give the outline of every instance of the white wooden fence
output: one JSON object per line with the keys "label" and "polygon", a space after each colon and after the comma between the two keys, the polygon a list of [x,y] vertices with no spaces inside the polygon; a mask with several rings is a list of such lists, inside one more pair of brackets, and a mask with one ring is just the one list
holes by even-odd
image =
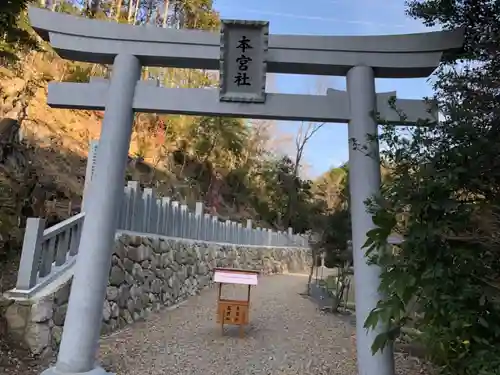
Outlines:
{"label": "white wooden fence", "polygon": [[284,247],[291,246],[308,246],[307,240],[303,236],[293,234],[291,228],[286,231],[275,231],[258,227],[254,228],[250,219],[244,223],[228,220],[223,221],[216,216],[203,213],[203,202],[196,203],[195,211],[190,211],[187,205],[172,200],[168,197],[159,198],[155,194],[153,189],[147,188],[141,190],[138,181],[130,181],[125,188],[122,207],[119,218],[119,229],[137,232],[153,233],[167,236],[206,241],[228,243],[243,245],[250,245]]}

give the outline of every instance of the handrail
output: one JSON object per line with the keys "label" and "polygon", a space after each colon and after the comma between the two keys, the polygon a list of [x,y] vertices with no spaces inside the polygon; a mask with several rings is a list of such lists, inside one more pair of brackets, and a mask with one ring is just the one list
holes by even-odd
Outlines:
{"label": "handrail", "polygon": [[45,229],[45,220],[38,218],[28,218],[24,238],[18,274],[16,286],[14,293],[22,291],[32,294],[49,283],[66,270],[74,263],[78,249],[81,231],[85,214],[80,213],[49,228]]}
{"label": "handrail", "polygon": [[84,212],[77,214],[67,219],[44,230],[43,234],[43,238],[45,239],[49,239],[57,235],[65,230],[67,226],[68,226],[81,219],[85,216]]}

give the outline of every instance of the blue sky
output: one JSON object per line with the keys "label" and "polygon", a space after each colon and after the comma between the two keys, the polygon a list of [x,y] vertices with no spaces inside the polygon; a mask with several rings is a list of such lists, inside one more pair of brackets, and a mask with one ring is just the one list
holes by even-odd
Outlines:
{"label": "blue sky", "polygon": [[[221,13],[221,18],[232,19],[265,20],[270,21],[270,33],[275,34],[342,35],[364,35],[412,33],[426,31],[431,31],[420,23],[407,17],[404,12],[404,0],[312,0],[308,1],[290,0],[214,0],[214,7]],[[315,177],[333,166],[337,166],[348,160],[347,124],[325,124],[310,141],[305,151],[306,174],[310,177]],[[430,86],[425,79],[380,79],[376,81],[377,92],[396,90],[399,98],[421,98],[432,94]],[[287,93],[308,93],[315,92],[318,85],[318,76],[279,75],[272,78],[275,86],[272,91]],[[323,88],[330,87],[345,89],[345,77],[340,77],[325,78],[321,84]],[[291,122],[277,122],[277,130],[283,134],[296,134],[299,124]]]}

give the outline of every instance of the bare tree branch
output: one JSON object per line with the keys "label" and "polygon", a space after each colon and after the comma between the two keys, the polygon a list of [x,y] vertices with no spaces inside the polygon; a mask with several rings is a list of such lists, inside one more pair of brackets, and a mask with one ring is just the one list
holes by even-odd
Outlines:
{"label": "bare tree branch", "polygon": [[319,130],[326,124],[324,123],[318,124],[310,122],[307,123],[301,122],[297,135],[295,139],[296,152],[295,159],[295,176],[297,176],[300,168],[300,164],[302,160],[303,154],[305,147],[308,142],[317,132]]}

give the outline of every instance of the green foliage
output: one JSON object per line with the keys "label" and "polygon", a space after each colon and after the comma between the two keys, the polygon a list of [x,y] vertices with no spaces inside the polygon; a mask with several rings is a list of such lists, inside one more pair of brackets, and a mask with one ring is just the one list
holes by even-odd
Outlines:
{"label": "green foliage", "polygon": [[256,208],[256,210],[261,219],[269,223],[274,227],[282,228],[286,225],[283,220],[288,212],[288,196],[293,193],[296,197],[295,208],[290,217],[290,224],[295,233],[303,233],[314,226],[314,218],[321,213],[321,208],[313,197],[311,181],[304,180],[295,175],[294,162],[288,157],[275,158],[271,156],[263,157],[263,163],[261,168],[257,171],[252,189],[254,190],[251,201]]}
{"label": "green foliage", "polygon": [[319,221],[316,225],[317,230],[321,233],[320,242],[316,245],[325,252],[325,263],[330,267],[344,267],[346,263],[351,265],[352,259],[352,253],[348,244],[351,238],[351,221],[349,209],[348,165],[345,165],[340,167],[331,169],[318,179],[315,183],[315,195],[318,200],[323,202],[325,214],[319,217]]}
{"label": "green foliage", "polygon": [[183,11],[185,16],[184,27],[190,29],[215,30],[220,26],[220,19],[217,12],[212,7],[212,0],[179,0],[179,6]]}
{"label": "green foliage", "polygon": [[[411,325],[423,333],[415,339],[423,343],[429,357],[444,374],[457,375],[500,374],[500,307],[499,302],[500,256],[498,236],[500,225],[500,170],[498,162],[500,139],[498,120],[500,113],[500,55],[497,47],[500,41],[499,2],[483,0],[465,1],[434,0],[410,3],[409,14],[422,19],[429,25],[439,23],[445,28],[466,27],[465,49],[449,57],[436,74],[435,97],[445,120],[434,126],[422,126],[402,131],[386,124],[380,139],[385,146],[382,156],[391,170],[391,181],[383,188],[383,199],[372,203],[373,221],[377,228],[369,232],[365,246],[372,260],[382,267],[380,291],[387,296],[372,312],[364,324],[369,329],[381,323],[387,330],[374,341],[372,349],[376,352],[399,334],[401,327]],[[385,241],[391,232],[404,233],[405,243],[388,248]],[[456,59],[461,59],[462,65],[454,65]]]}
{"label": "green foliage", "polygon": [[25,11],[31,0],[3,0],[0,3],[0,59],[4,59],[5,62],[12,62],[18,60],[18,52],[26,52],[30,50],[38,49],[38,44],[27,24],[27,20]]}
{"label": "green foliage", "polygon": [[92,66],[88,65],[71,63],[67,65],[67,70],[64,75],[63,81],[68,82],[75,82],[82,83],[89,82],[89,80],[92,75]]}

